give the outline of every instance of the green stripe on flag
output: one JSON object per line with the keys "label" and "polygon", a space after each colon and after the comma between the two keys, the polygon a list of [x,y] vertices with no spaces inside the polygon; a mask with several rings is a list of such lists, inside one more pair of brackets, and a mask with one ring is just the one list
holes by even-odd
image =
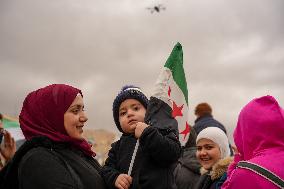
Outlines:
{"label": "green stripe on flag", "polygon": [[8,128],[6,129],[11,128],[17,128],[18,127],[19,128],[20,127],[19,122],[6,119],[5,117],[3,120],[3,124],[4,128]]}
{"label": "green stripe on flag", "polygon": [[171,70],[174,81],[175,81],[183,93],[185,100],[188,106],[188,95],[187,84],[183,66],[183,54],[182,47],[180,43],[177,43],[173,49],[164,66],[165,67],[169,68]]}

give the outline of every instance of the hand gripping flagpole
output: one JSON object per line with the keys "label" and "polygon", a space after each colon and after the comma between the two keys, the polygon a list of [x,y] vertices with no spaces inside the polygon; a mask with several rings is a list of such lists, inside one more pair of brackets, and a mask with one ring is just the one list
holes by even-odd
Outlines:
{"label": "hand gripping flagpole", "polygon": [[132,155],[132,156],[129,168],[128,173],[129,177],[131,175],[134,163],[134,162],[137,152],[139,145],[139,139],[137,139],[133,154]]}

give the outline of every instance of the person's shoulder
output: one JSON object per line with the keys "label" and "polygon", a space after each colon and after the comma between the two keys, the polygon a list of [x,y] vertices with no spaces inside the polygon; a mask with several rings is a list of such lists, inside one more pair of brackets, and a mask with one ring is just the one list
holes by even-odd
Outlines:
{"label": "person's shoulder", "polygon": [[195,124],[192,126],[196,129],[198,129],[198,128],[203,126],[209,122],[212,122],[214,120],[212,116],[208,115],[204,115],[204,116],[199,117],[195,120]]}
{"label": "person's shoulder", "polygon": [[[263,182],[260,182],[265,180],[264,178],[251,171],[250,170],[237,168],[231,174],[226,180],[225,185],[229,185],[230,186],[224,188],[237,188],[241,187],[250,188],[263,188]],[[264,188],[266,188],[265,186]]]}
{"label": "person's shoulder", "polygon": [[57,159],[53,153],[51,151],[53,150],[42,147],[38,147],[30,150],[24,155],[21,161],[22,166],[23,165],[28,164],[42,164],[44,162],[52,162],[57,161]]}
{"label": "person's shoulder", "polygon": [[111,147],[114,148],[120,148],[120,146],[125,146],[123,145],[128,144],[134,141],[136,141],[136,139],[131,135],[122,135],[119,139],[111,144]]}
{"label": "person's shoulder", "polygon": [[211,115],[205,115],[199,118],[199,120],[200,122],[205,121],[216,121],[214,117]]}
{"label": "person's shoulder", "polygon": [[[58,155],[58,152],[53,151],[53,149],[46,148],[42,147],[37,147],[31,149],[25,154],[20,162],[18,169],[19,184],[23,186],[23,188],[38,188],[41,186],[46,185],[46,188],[59,188],[64,185],[67,188],[73,188],[73,182],[74,178],[72,178],[72,172],[70,172],[72,165],[67,164],[65,157]],[[31,180],[36,182],[30,182]]]}
{"label": "person's shoulder", "polygon": [[137,139],[135,138],[134,134],[123,134],[120,138],[120,140],[119,138],[120,143],[124,143],[126,141],[127,142],[131,141],[134,142],[132,141],[136,142]]}
{"label": "person's shoulder", "polygon": [[24,156],[24,158],[26,158],[32,156],[43,156],[43,155],[45,156],[50,154],[51,149],[49,149],[42,147],[35,147],[37,148],[33,148],[28,151]]}
{"label": "person's shoulder", "polygon": [[128,135],[121,135],[118,140],[114,141],[111,145],[113,147],[114,146],[118,146],[122,143],[124,142],[122,141],[128,140]]}

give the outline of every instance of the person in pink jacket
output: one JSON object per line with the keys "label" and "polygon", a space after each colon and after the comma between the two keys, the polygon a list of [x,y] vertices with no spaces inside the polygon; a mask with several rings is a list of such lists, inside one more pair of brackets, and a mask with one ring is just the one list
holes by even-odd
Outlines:
{"label": "person in pink jacket", "polygon": [[227,181],[222,185],[222,189],[240,189],[238,188],[247,189],[269,189],[284,188],[276,184],[277,182],[271,180],[264,175],[256,172],[255,170],[240,166],[241,165],[248,162],[261,167],[276,176],[278,181],[284,180],[284,110],[279,105],[275,98],[271,96],[265,96],[254,99],[243,108],[239,115],[237,126],[234,132],[234,141],[239,153],[235,154],[234,161],[229,167]]}

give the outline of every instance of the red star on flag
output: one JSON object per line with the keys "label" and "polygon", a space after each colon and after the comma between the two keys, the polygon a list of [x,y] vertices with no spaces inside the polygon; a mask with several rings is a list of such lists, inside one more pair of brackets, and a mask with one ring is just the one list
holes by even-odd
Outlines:
{"label": "red star on flag", "polygon": [[184,135],[183,140],[185,140],[185,139],[188,133],[189,135],[190,131],[190,127],[188,123],[186,121],[186,124],[185,129],[179,134],[183,134]]}
{"label": "red star on flag", "polygon": [[182,112],[183,106],[183,105],[179,107],[176,105],[175,101],[173,101],[173,106],[172,117],[175,118],[177,116],[183,116]]}
{"label": "red star on flag", "polygon": [[170,97],[171,93],[171,89],[169,85],[168,92],[168,97]]}

